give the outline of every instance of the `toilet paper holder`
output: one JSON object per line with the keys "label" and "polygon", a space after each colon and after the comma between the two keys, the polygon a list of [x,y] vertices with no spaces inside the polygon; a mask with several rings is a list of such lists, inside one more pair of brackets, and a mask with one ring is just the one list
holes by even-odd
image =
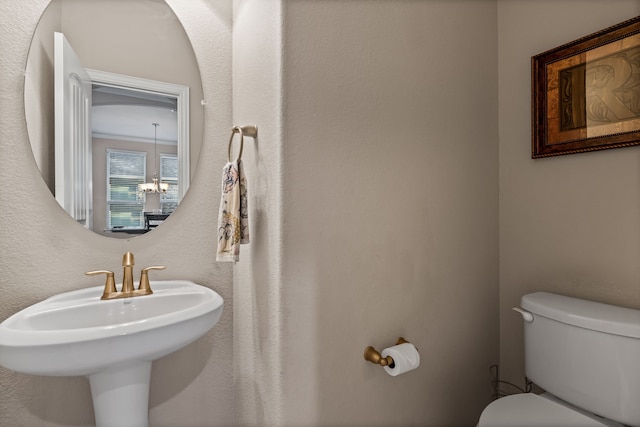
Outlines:
{"label": "toilet paper holder", "polygon": [[[368,346],[365,350],[364,355],[364,359],[372,363],[377,364],[381,366],[388,366],[393,369],[395,366],[394,360],[391,356],[383,357],[381,355],[374,347]],[[404,343],[410,343],[402,337],[399,337],[396,341],[396,346]]]}

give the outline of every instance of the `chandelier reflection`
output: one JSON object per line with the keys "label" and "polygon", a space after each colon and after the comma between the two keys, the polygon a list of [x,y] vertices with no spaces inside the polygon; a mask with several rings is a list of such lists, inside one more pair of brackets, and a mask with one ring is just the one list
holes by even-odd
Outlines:
{"label": "chandelier reflection", "polygon": [[[140,184],[138,184],[138,190],[145,193],[166,193],[169,188],[169,184],[165,183],[159,182],[156,169],[153,176],[152,182],[148,182]],[[157,162],[157,128],[159,125],[159,123],[151,123],[154,127],[154,166]]]}

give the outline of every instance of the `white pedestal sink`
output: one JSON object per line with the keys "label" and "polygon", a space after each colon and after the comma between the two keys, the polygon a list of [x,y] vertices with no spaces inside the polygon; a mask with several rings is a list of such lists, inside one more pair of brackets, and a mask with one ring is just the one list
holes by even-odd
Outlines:
{"label": "white pedestal sink", "polygon": [[223,298],[212,290],[189,281],[152,281],[151,285],[154,294],[113,300],[99,300],[104,287],[95,287],[59,294],[26,308],[10,317],[0,324],[0,365],[18,372],[37,375],[62,376],[87,376],[90,382],[97,427],[146,427],[148,423],[148,404],[149,384],[152,361],[180,349],[199,338],[215,325],[221,316],[223,305]]}

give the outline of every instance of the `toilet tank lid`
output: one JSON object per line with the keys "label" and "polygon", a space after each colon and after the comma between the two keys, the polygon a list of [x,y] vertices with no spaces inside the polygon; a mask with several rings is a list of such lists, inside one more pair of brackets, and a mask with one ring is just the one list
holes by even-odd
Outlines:
{"label": "toilet tank lid", "polygon": [[601,332],[631,337],[640,338],[640,310],[627,308],[545,292],[538,292],[524,295],[521,300],[522,308],[534,314],[534,321],[536,315],[546,317],[560,322]]}

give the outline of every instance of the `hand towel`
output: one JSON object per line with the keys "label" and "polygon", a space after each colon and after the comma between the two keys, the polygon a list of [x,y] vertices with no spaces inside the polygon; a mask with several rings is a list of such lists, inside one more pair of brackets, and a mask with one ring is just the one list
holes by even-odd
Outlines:
{"label": "hand towel", "polygon": [[247,186],[241,159],[237,159],[228,163],[224,166],[222,174],[222,191],[218,222],[218,244],[216,258],[217,261],[226,262],[235,262],[239,261],[240,244],[244,244],[249,243],[248,210],[247,195]]}

